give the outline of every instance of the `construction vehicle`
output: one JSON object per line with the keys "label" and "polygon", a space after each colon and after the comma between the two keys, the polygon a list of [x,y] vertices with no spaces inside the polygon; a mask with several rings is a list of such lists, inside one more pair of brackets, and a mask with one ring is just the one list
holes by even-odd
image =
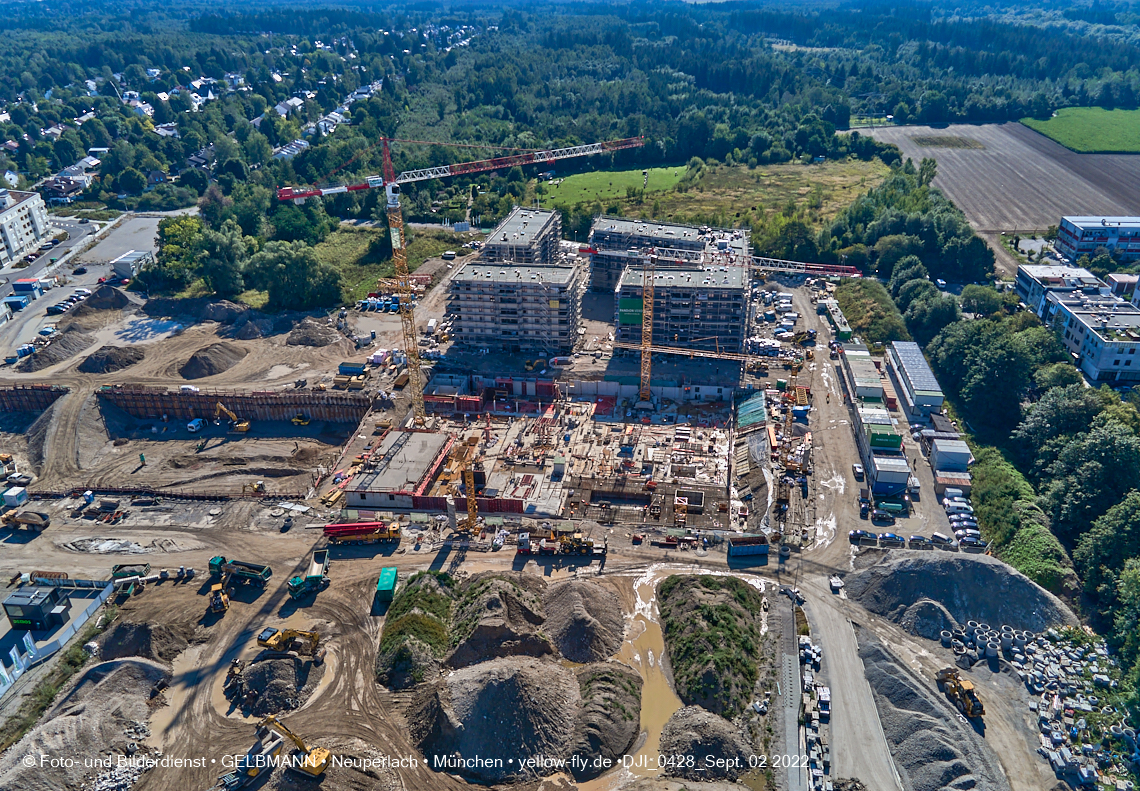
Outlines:
{"label": "construction vehicle", "polygon": [[242,420],[232,411],[219,401],[216,404],[214,415],[214,421],[220,420],[223,415],[229,418],[232,432],[239,433],[245,433],[249,431],[251,425],[248,420]]}
{"label": "construction vehicle", "polygon": [[324,527],[324,534],[332,545],[347,544],[361,544],[395,542],[399,542],[401,535],[400,525],[394,522],[386,523],[377,521],[340,524],[329,524]]}
{"label": "construction vehicle", "polygon": [[[377,188],[385,190],[395,278],[393,306],[397,305],[401,321],[414,420],[417,425],[423,425],[426,421],[417,332],[413,305],[414,295],[407,261],[406,236],[399,198],[402,185],[453,176],[508,169],[515,165],[553,162],[557,160],[644,146],[646,140],[642,137],[550,150],[530,151],[484,160],[406,171],[397,175],[391,160],[390,144],[394,139],[384,137],[376,142],[382,146],[382,176],[370,176],[363,183],[308,189],[282,187],[277,192],[277,200],[301,203],[308,198]],[[422,144],[449,145],[424,141],[404,141]]]}
{"label": "construction vehicle", "polygon": [[259,724],[257,730],[257,741],[236,764],[233,770],[219,777],[215,788],[224,791],[235,791],[249,784],[261,774],[271,772],[275,764],[274,759],[278,757],[284,749],[285,737],[282,733]]}
{"label": "construction vehicle", "polygon": [[243,494],[249,493],[258,494],[264,494],[268,492],[264,481],[258,481],[254,483],[243,484],[242,489]]}
{"label": "construction vehicle", "polygon": [[314,551],[308,572],[303,575],[294,576],[288,580],[287,585],[289,594],[294,600],[302,598],[310,593],[315,593],[329,586],[329,581],[327,574],[329,564],[328,549]]}
{"label": "construction vehicle", "polygon": [[8,512],[0,516],[0,523],[7,525],[27,527],[37,531],[40,531],[50,526],[50,515],[42,512],[28,511],[21,511],[17,512]]}
{"label": "construction vehicle", "polygon": [[223,556],[214,556],[209,563],[209,570],[212,575],[221,577],[223,586],[228,588],[228,583],[232,578],[244,582],[249,582],[261,587],[265,586],[272,574],[271,566],[235,560],[228,560]]}
{"label": "construction vehicle", "polygon": [[389,602],[393,600],[398,581],[398,569],[395,567],[386,567],[381,569],[376,589],[375,598],[376,602]]}
{"label": "construction vehicle", "polygon": [[219,614],[228,611],[230,602],[229,594],[225,589],[222,583],[217,583],[211,586],[210,595],[209,612]]}
{"label": "construction vehicle", "polygon": [[268,715],[258,725],[259,729],[265,728],[275,732],[292,742],[305,759],[301,763],[289,763],[290,768],[310,778],[320,777],[327,769],[331,756],[330,750],[322,747],[310,747],[298,736],[289,729],[273,715]]}
{"label": "construction vehicle", "polygon": [[975,686],[971,681],[961,678],[959,671],[953,667],[946,667],[936,673],[935,677],[940,687],[963,715],[969,718],[979,718],[985,715],[984,708],[977,694]]}
{"label": "construction vehicle", "polygon": [[232,659],[222,689],[226,690],[238,680],[247,663],[237,658]]}
{"label": "construction vehicle", "polygon": [[299,426],[306,426],[310,424],[311,420],[309,417],[302,413],[298,413],[295,417],[292,418],[292,424]]}
{"label": "construction vehicle", "polygon": [[274,651],[295,653],[299,656],[311,656],[315,665],[319,665],[323,663],[325,652],[320,645],[320,634],[316,632],[290,629],[280,630],[268,626],[257,636],[256,641],[259,646]]}

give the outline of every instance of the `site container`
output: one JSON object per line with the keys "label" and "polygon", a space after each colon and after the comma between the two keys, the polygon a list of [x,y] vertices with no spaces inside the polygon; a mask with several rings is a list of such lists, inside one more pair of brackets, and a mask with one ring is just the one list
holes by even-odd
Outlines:
{"label": "site container", "polygon": [[23,309],[29,305],[31,300],[30,297],[25,294],[13,295],[3,299],[3,304],[15,312]]}
{"label": "site container", "polygon": [[340,363],[338,367],[338,374],[348,376],[354,376],[361,375],[365,372],[366,362],[356,362],[346,361]]}
{"label": "site container", "polygon": [[727,540],[728,547],[727,554],[731,557],[751,555],[769,555],[769,542],[765,536],[730,536]]}
{"label": "site container", "polygon": [[3,501],[6,506],[14,508],[24,505],[28,500],[28,495],[25,487],[12,487],[3,492]]}
{"label": "site container", "polygon": [[375,595],[376,601],[381,602],[387,602],[392,601],[396,588],[398,580],[398,572],[396,567],[386,567],[381,569]]}

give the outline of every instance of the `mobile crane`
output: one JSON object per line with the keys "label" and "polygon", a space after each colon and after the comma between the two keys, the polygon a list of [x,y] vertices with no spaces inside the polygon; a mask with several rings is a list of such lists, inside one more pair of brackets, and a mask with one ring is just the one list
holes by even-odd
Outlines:
{"label": "mobile crane", "polygon": [[232,431],[240,433],[249,432],[251,423],[247,420],[242,420],[232,411],[219,401],[216,405],[213,419],[218,420],[224,415],[231,421],[231,427]]}
{"label": "mobile crane", "polygon": [[517,165],[548,164],[558,160],[640,147],[646,143],[643,136],[557,149],[524,151],[507,156],[469,162],[406,171],[396,174],[391,160],[390,142],[404,142],[444,146],[453,145],[434,141],[399,140],[392,138],[382,138],[377,142],[382,146],[383,162],[383,175],[368,177],[361,183],[307,189],[288,187],[278,189],[276,198],[301,203],[308,198],[373,189],[384,189],[392,247],[396,294],[399,298],[399,309],[409,381],[406,390],[411,396],[415,423],[422,426],[426,420],[418,343],[412,302],[413,292],[407,260],[406,238],[399,199],[401,185],[436,179],[506,169]]}

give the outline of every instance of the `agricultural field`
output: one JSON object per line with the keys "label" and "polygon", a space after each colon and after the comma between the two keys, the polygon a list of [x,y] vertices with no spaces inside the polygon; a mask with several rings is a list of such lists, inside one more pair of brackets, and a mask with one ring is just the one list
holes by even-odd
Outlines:
{"label": "agricultural field", "polygon": [[[956,124],[941,128],[914,126],[874,129],[874,138],[897,145],[905,156],[917,162],[926,156],[937,159],[938,171],[934,182],[963,212],[978,233],[993,236],[1003,231],[1044,230],[1067,214],[1133,214],[1140,203],[1140,156],[1117,154],[1079,154],[1018,123],[973,126]],[[938,138],[953,138],[953,145],[948,145]]]}
{"label": "agricultural field", "polygon": [[1021,123],[1055,141],[1064,147],[1080,153],[1103,153],[1140,154],[1140,110],[1108,110],[1097,107],[1071,107],[1059,109],[1050,119],[1022,118]]}

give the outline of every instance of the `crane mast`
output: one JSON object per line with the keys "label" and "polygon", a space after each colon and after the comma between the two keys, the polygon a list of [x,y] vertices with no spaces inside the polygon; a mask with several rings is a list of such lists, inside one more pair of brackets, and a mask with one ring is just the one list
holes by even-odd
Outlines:
{"label": "crane mast", "polygon": [[655,272],[657,257],[655,253],[650,253],[643,271],[641,349],[641,363],[639,399],[648,403],[651,399],[651,390],[650,385],[652,357],[654,286]]}

